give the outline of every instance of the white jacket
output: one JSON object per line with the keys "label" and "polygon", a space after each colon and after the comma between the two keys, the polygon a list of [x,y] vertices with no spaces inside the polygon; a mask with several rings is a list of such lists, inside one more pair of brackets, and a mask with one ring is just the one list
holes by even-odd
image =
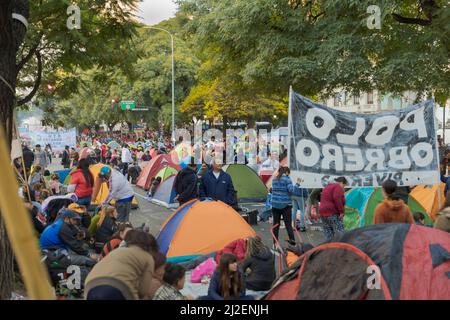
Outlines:
{"label": "white jacket", "polygon": [[127,148],[123,148],[122,151],[121,161],[124,163],[133,163],[133,159],[130,150]]}
{"label": "white jacket", "polygon": [[130,184],[126,178],[121,173],[114,169],[113,168],[109,182],[109,193],[107,198],[104,202],[104,204],[108,204],[112,199],[120,200],[128,198],[134,196],[134,192]]}

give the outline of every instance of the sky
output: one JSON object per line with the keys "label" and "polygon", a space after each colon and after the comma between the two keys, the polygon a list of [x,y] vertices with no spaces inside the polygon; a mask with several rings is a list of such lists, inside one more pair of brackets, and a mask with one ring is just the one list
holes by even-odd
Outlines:
{"label": "sky", "polygon": [[176,6],[172,0],[144,0],[140,5],[140,9],[137,15],[143,18],[144,22],[149,25],[154,25],[164,20],[166,20],[174,16],[176,11]]}

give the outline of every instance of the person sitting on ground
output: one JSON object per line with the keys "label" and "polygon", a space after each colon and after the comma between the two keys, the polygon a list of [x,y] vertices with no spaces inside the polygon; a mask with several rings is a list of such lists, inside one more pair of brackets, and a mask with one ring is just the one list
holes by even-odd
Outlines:
{"label": "person sitting on ground", "polygon": [[70,205],[69,203],[68,209],[80,215],[81,219],[81,224],[82,228],[86,229],[86,232],[89,227],[92,219],[88,212],[86,207],[77,203],[71,203]]}
{"label": "person sitting on ground", "polygon": [[414,212],[413,215],[414,220],[416,225],[425,226],[425,215],[421,212]]}
{"label": "person sitting on ground", "polygon": [[300,243],[302,242],[298,243],[294,246],[290,245],[287,246],[286,251],[286,263],[289,268],[293,263],[294,263],[305,253],[310,250],[314,248],[314,246],[308,243]]}
{"label": "person sitting on ground", "polygon": [[116,208],[112,206],[108,206],[101,209],[99,216],[99,220],[97,224],[97,227],[95,235],[95,247],[100,251],[107,242],[110,241],[117,230],[117,216],[118,214]]}
{"label": "person sitting on ground", "polygon": [[157,291],[164,283],[164,278],[166,262],[166,256],[160,252],[158,252],[154,255],[155,265],[155,271],[153,275],[153,277],[150,288],[149,297],[149,298],[153,300]]}
{"label": "person sitting on ground", "polygon": [[163,284],[156,292],[153,300],[193,300],[191,296],[186,297],[179,291],[184,288],[185,280],[185,273],[186,271],[184,267],[180,265],[170,263],[166,263],[165,267],[163,279]]}
{"label": "person sitting on ground", "polygon": [[386,199],[376,206],[374,216],[374,224],[393,223],[407,223],[414,224],[414,220],[410,211],[408,207],[402,199],[402,195],[397,192],[397,185],[395,181],[391,180],[386,180],[382,185],[383,189],[383,193]]}
{"label": "person sitting on ground", "polygon": [[59,218],[52,224],[46,227],[40,238],[40,245],[42,249],[54,250],[61,249],[67,249],[72,264],[82,266],[93,266],[99,257],[88,250],[88,245],[83,241],[86,235],[85,235],[84,231],[78,228],[81,218],[77,213],[66,209],[61,214]]}
{"label": "person sitting on ground", "polygon": [[133,226],[129,222],[125,222],[123,223],[119,223],[117,229],[117,230],[113,236],[112,236],[111,240],[106,243],[101,251],[101,258],[103,258],[109,254],[109,253],[117,248],[126,246],[126,244],[124,240],[127,233],[131,230],[133,230]]}
{"label": "person sitting on ground", "polygon": [[[266,291],[270,289],[272,284],[275,279],[276,275],[275,269],[274,256],[270,249],[264,245],[260,237],[252,237],[247,240],[247,249],[246,258],[242,263],[241,267],[246,275],[246,281],[247,289],[255,291]],[[248,269],[250,272],[246,273]]]}
{"label": "person sitting on ground", "polygon": [[150,197],[153,197],[162,181],[161,177],[155,177],[157,178],[152,178],[151,188],[149,194]]}
{"label": "person sitting on ground", "polygon": [[199,300],[254,300],[254,297],[247,295],[246,294],[245,278],[242,271],[238,268],[238,264],[236,256],[229,254],[224,254],[221,258],[218,266],[212,277],[209,287],[207,297],[200,297]]}
{"label": "person sitting on ground", "polygon": [[144,161],[151,161],[152,159],[151,154],[150,156],[150,152],[148,149],[142,157],[141,160]]}
{"label": "person sitting on ground", "polygon": [[45,218],[40,215],[39,211],[30,201],[26,200],[25,201],[25,207],[28,211],[32,219],[32,222],[35,230],[38,235],[40,236],[45,229],[46,225],[45,222]]}
{"label": "person sitting on ground", "polygon": [[55,174],[51,174],[50,178],[49,187],[53,194],[54,195],[59,195],[60,193],[60,188],[61,184],[59,180],[60,178],[58,174],[54,173]]}
{"label": "person sitting on ground", "polygon": [[37,202],[42,203],[41,193],[43,189],[44,189],[42,184],[41,183],[37,183],[33,185],[32,190],[32,191]]}
{"label": "person sitting on ground", "polygon": [[150,287],[155,265],[153,255],[159,251],[158,244],[155,238],[150,234],[142,231],[134,230],[130,230],[125,237],[126,247],[115,250],[110,253],[96,264],[86,279],[84,292],[86,300],[134,300],[149,299]]}
{"label": "person sitting on ground", "polygon": [[437,229],[450,233],[450,192],[447,192],[444,204],[442,208],[438,214],[437,213],[436,219],[434,223],[434,228]]}

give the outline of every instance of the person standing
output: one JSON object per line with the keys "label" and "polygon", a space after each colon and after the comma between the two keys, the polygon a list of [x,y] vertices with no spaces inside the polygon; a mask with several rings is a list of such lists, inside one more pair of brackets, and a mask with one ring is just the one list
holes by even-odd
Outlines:
{"label": "person standing", "polygon": [[77,204],[89,207],[91,203],[94,183],[94,178],[89,168],[89,163],[87,159],[81,159],[79,162],[76,170],[69,174],[73,177],[67,189],[68,193],[75,193],[78,198]]}
{"label": "person standing", "polygon": [[195,171],[196,165],[194,164],[192,158],[192,163],[187,167],[181,170],[177,175],[175,179],[174,187],[176,194],[176,201],[179,201],[180,206],[189,201],[198,198],[198,179],[197,175]]}
{"label": "person standing", "polygon": [[127,145],[125,143],[123,146],[121,158],[122,164],[122,172],[125,177],[129,176],[128,175],[128,169],[129,165],[133,163],[133,159],[130,151]]}
{"label": "person standing", "polygon": [[29,149],[27,145],[24,145],[23,150],[23,156],[25,168],[27,173],[30,171],[32,165],[33,165],[35,158],[34,153]]}
{"label": "person standing", "polygon": [[46,145],[44,150],[47,156],[47,163],[50,165],[52,162],[52,155],[53,157],[52,152],[53,154],[52,149],[50,144],[48,144]]}
{"label": "person standing", "polygon": [[295,246],[295,238],[292,225],[292,206],[291,193],[295,190],[291,180],[289,176],[291,170],[287,167],[280,167],[278,171],[278,175],[273,178],[272,185],[272,205],[273,225],[277,226],[274,230],[274,234],[277,240],[278,238],[280,225],[282,217],[284,222],[289,239],[288,243]]}
{"label": "person standing", "polygon": [[309,195],[307,189],[302,187],[300,184],[301,180],[299,178],[298,180],[291,195],[293,209],[292,214],[292,220],[295,226],[295,222],[296,224],[297,211],[300,210],[300,218],[298,228],[301,232],[305,232],[306,230],[305,219],[305,205]]}
{"label": "person standing", "polygon": [[384,195],[386,199],[377,205],[375,209],[374,216],[374,224],[393,223],[407,223],[414,224],[414,220],[412,215],[407,205],[402,198],[402,193],[398,189],[396,182],[392,180],[385,180],[382,185],[382,190]]}
{"label": "person standing", "polygon": [[331,241],[334,237],[336,235],[340,233],[344,233],[344,227],[343,220],[345,212],[345,200],[344,191],[345,187],[348,183],[345,177],[340,177],[335,179],[335,183],[328,184],[323,190],[321,195],[321,199],[319,207],[319,214],[322,220],[324,234],[327,242]]}
{"label": "person standing", "polygon": [[70,155],[69,146],[66,145],[64,150],[62,154],[61,165],[66,169],[70,168]]}
{"label": "person standing", "polygon": [[[109,192],[107,197],[102,206],[108,205],[114,198],[115,202],[114,205],[118,213],[117,222],[128,222],[131,209],[131,204],[134,197],[134,193],[132,188],[130,184],[125,177],[118,171],[107,166],[103,166],[100,171],[98,177],[101,183],[105,182],[108,183],[109,188]],[[93,193],[93,197],[96,197],[97,195]]]}
{"label": "person standing", "polygon": [[45,170],[45,169],[48,165],[48,161],[46,152],[41,149],[41,145],[37,144],[35,147],[34,158],[35,158],[34,163],[35,166],[40,166],[41,170]]}
{"label": "person standing", "polygon": [[212,165],[212,170],[208,171],[201,179],[200,188],[200,198],[211,198],[217,201],[221,201],[231,206],[236,205],[235,196],[236,193],[234,188],[231,176],[227,173],[222,170],[222,166],[215,158]]}

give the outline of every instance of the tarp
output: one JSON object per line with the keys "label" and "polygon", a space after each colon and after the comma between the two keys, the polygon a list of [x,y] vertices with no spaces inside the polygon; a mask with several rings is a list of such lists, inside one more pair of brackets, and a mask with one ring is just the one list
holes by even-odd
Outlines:
{"label": "tarp", "polygon": [[383,181],[390,179],[395,180],[398,185],[411,186],[422,184],[431,185],[439,183],[439,162],[437,148],[434,104],[432,100],[394,111],[374,114],[359,114],[340,111],[314,102],[292,91],[290,99],[290,112],[289,117],[290,129],[289,166],[293,180],[301,177],[306,188],[322,188],[339,176],[346,176],[350,187],[380,187]]}
{"label": "tarp", "polygon": [[205,201],[193,200],[178,208],[163,224],[157,239],[161,252],[167,255],[170,261],[179,261],[188,260],[199,256],[216,252],[220,250],[228,244],[236,240],[256,236],[256,233],[250,226],[234,209],[222,202],[206,200]]}
{"label": "tarp", "polygon": [[169,155],[158,155],[149,162],[143,169],[137,180],[136,185],[146,190],[149,190],[151,186],[151,179],[157,175],[159,171],[166,167],[172,167],[177,170],[180,170],[180,167],[172,162]]}
{"label": "tarp", "polygon": [[266,299],[271,300],[426,300],[450,299],[450,290],[448,272],[450,268],[450,234],[436,229],[410,224],[400,224],[390,223],[355,229],[335,238],[333,242],[324,244],[308,251],[276,280]]}
{"label": "tarp", "polygon": [[267,196],[267,189],[263,182],[256,172],[244,164],[233,164],[229,165],[224,165],[223,170],[231,176],[235,190],[237,191],[237,196],[239,201],[265,201]]}
{"label": "tarp", "polygon": [[48,144],[50,144],[54,152],[60,152],[64,151],[66,145],[71,146],[75,146],[77,133],[75,128],[66,130],[61,129],[59,130],[47,130],[44,126],[39,128],[35,128],[31,131],[25,128],[19,128],[19,132],[21,140],[29,142],[33,146],[39,144],[43,147]]}
{"label": "tarp", "polygon": [[174,187],[174,184],[176,176],[172,175],[160,184],[157,189],[151,200],[152,203],[163,206],[167,208],[176,208],[180,205],[174,201],[176,194]]}

